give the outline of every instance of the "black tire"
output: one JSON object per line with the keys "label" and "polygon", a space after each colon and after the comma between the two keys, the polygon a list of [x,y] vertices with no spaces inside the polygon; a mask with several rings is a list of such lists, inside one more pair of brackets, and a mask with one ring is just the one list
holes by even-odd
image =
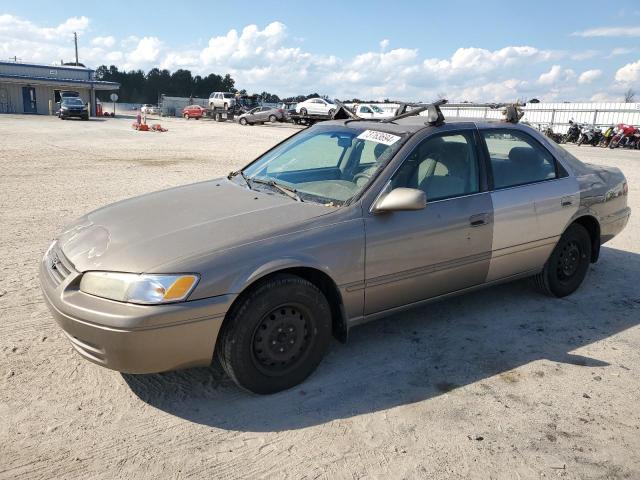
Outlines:
{"label": "black tire", "polygon": [[577,142],[577,146],[580,146],[583,142],[583,137],[580,137]]}
{"label": "black tire", "polygon": [[244,118],[240,118],[239,121],[240,125],[246,126],[248,123],[247,119],[243,117]]}
{"label": "black tire", "polygon": [[336,110],[334,109],[330,109],[328,112],[328,116],[331,118],[333,118],[333,114],[334,115]]}
{"label": "black tire", "polygon": [[307,109],[305,108],[301,108],[300,113],[300,115],[306,116],[307,114]]}
{"label": "black tire", "polygon": [[190,117],[189,116],[186,112],[183,116],[185,120],[189,120]]}
{"label": "black tire", "polygon": [[238,386],[257,394],[269,394],[288,389],[304,381],[318,366],[328,347],[331,336],[331,316],[329,304],[320,290],[313,284],[297,276],[284,274],[272,277],[262,282],[241,297],[231,310],[223,325],[216,349],[216,353],[222,366],[229,376]]}
{"label": "black tire", "polygon": [[272,123],[276,123],[277,119],[278,118],[274,115],[270,115],[269,117],[269,121]]}
{"label": "black tire", "polygon": [[537,288],[544,293],[557,297],[564,297],[576,291],[582,283],[587,274],[591,259],[591,239],[589,234],[583,226],[575,223],[568,227],[561,237],[545,265],[543,271],[534,277],[534,282]]}

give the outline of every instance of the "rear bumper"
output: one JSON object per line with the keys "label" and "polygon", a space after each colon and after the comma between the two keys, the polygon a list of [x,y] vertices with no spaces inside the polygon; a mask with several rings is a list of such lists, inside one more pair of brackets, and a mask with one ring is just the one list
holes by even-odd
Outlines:
{"label": "rear bumper", "polygon": [[70,269],[71,273],[59,284],[56,280],[56,276],[51,274],[48,262],[43,261],[40,266],[40,281],[44,298],[55,320],[62,329],[74,348],[82,357],[101,366],[127,373],[153,373],[198,366],[208,366],[212,360],[216,340],[226,312],[235,296],[222,296],[182,303],[150,306],[127,304],[104,299],[83,293],[78,290],[80,274]]}
{"label": "rear bumper", "polygon": [[603,244],[610,240],[622,231],[627,224],[630,217],[631,211],[630,207],[626,207],[621,210],[616,212],[601,219],[601,223],[600,227],[601,231],[601,243]]}

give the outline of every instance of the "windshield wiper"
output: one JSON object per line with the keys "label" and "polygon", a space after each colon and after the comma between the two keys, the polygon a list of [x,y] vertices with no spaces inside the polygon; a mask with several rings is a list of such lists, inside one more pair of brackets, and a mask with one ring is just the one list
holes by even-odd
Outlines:
{"label": "windshield wiper", "polygon": [[245,182],[247,186],[250,190],[252,190],[251,183],[250,179],[246,176],[242,170],[237,170],[239,171],[233,171],[228,174],[227,178],[230,179],[235,176],[240,175]]}
{"label": "windshield wiper", "polygon": [[252,178],[251,182],[270,186],[276,189],[282,193],[300,202],[303,202],[302,198],[298,194],[296,189],[278,183],[274,180],[270,179]]}

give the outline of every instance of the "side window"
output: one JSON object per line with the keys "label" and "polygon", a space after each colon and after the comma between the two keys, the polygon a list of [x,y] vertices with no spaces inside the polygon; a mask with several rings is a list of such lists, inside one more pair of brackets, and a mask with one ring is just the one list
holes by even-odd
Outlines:
{"label": "side window", "polygon": [[370,108],[365,106],[366,107],[361,107],[361,112],[364,113],[373,113],[371,109]]}
{"label": "side window", "polygon": [[445,134],[427,138],[409,155],[392,179],[392,188],[404,187],[421,189],[426,193],[427,201],[440,200],[479,192],[479,173],[478,162],[472,131],[463,133]]}
{"label": "side window", "polygon": [[517,131],[507,130],[489,130],[481,132],[489,153],[494,182],[494,188],[498,189],[528,184],[557,178],[555,160],[549,152],[527,135]]}

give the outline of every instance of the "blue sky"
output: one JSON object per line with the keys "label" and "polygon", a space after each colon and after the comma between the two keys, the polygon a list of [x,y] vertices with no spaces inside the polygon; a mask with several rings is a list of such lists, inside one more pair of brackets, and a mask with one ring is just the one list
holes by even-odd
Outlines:
{"label": "blue sky", "polygon": [[114,2],[61,1],[57,2],[3,0],[0,10],[0,58],[5,59],[16,55],[23,60],[47,63],[71,59],[73,50],[70,32],[79,31],[81,60],[92,66],[111,63],[123,68],[188,68],[195,73],[232,73],[239,88],[285,95],[315,91],[333,96],[426,100],[442,92],[454,100],[509,100],[519,97],[538,97],[548,101],[619,100],[626,89],[640,90],[640,2],[606,6],[601,2],[502,1],[392,2],[284,1],[262,2],[198,2],[194,1]]}

